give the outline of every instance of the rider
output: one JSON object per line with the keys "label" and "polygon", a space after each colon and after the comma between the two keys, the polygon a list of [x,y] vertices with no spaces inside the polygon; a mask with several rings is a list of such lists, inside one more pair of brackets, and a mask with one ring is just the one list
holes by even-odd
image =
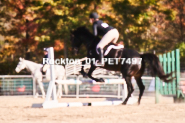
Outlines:
{"label": "rider", "polygon": [[89,20],[92,25],[93,23],[93,30],[94,36],[103,36],[99,43],[98,44],[96,48],[97,52],[99,55],[99,62],[102,66],[104,64],[102,58],[103,60],[103,48],[108,44],[111,42],[114,43],[116,43],[119,37],[119,33],[117,29],[113,27],[108,25],[109,24],[102,22],[104,21],[99,20],[99,17],[97,13],[96,12],[92,12],[94,13],[91,13],[89,17],[91,19]]}
{"label": "rider", "polygon": [[[48,64],[44,63],[42,69],[42,74],[45,74],[46,71],[49,66]],[[44,48],[44,58],[48,58],[48,52],[47,48]]]}

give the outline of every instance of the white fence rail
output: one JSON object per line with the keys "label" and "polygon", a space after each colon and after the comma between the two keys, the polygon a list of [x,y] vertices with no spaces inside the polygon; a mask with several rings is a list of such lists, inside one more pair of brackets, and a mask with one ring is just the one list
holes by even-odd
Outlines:
{"label": "white fence rail", "polygon": [[[90,84],[84,85],[80,85],[73,83],[73,85],[68,85],[68,87],[71,92],[69,90],[69,94],[67,95],[63,95],[63,97],[100,97],[115,97],[120,98],[122,88],[122,84],[111,84],[113,85],[101,84],[100,86],[101,88],[100,92],[104,90],[105,88],[105,93],[95,93],[90,90],[91,89],[92,89],[94,85]],[[19,83],[24,83],[21,85],[24,85],[28,88],[30,88],[29,92],[30,91],[33,92],[33,91],[31,87],[32,86],[34,85],[26,84],[28,81],[29,80],[27,79],[32,80],[32,76],[30,75],[4,75],[0,76],[0,86],[9,92],[6,92],[12,94],[11,93],[12,90],[13,92],[13,88],[16,92],[16,88],[20,86],[21,84]],[[93,77],[101,78],[99,77],[106,79],[120,79],[120,77],[119,76],[101,75],[96,75]],[[81,76],[70,75],[69,77],[68,75],[68,79],[73,79],[85,81],[85,80],[89,81],[91,79],[84,78]],[[152,77],[141,77],[149,83],[152,79]],[[45,83],[45,91],[47,90],[46,88],[48,87],[48,83]],[[26,92],[25,95],[27,95]],[[136,83],[135,85],[137,86]],[[30,80],[29,82],[30,83]],[[29,94],[30,96],[30,93]]]}
{"label": "white fence rail", "polygon": [[[90,89],[94,86],[90,84],[86,85],[77,85],[72,84],[74,85],[69,85],[68,87],[72,92],[67,95],[63,95],[63,97],[101,97],[111,97],[120,98],[121,91],[122,87],[122,84],[114,84],[110,86],[111,85],[101,85],[104,87],[101,89],[106,89],[107,94],[98,93],[94,93],[90,92]],[[0,75],[0,87],[2,88],[1,91],[3,90],[3,89],[7,91],[7,94],[4,95],[12,95],[13,93],[13,91],[17,91],[17,88],[21,86],[19,85],[24,85],[28,88],[26,89],[30,89],[29,93],[19,93],[22,94],[27,95],[31,95],[33,91],[32,88],[33,86],[31,80],[32,80],[32,76],[30,75]],[[101,75],[97,75],[93,76],[96,77],[100,78],[100,77],[104,78],[119,79],[119,76]],[[150,86],[152,79],[152,77],[142,77],[143,80],[147,82],[144,83],[149,85],[147,86]],[[77,76],[73,75],[68,76],[69,79],[77,79]],[[84,79],[82,76],[78,76],[80,80]],[[45,83],[45,92],[47,89],[47,83]],[[181,78],[180,80],[185,82],[185,78]],[[115,93],[109,94],[113,91],[117,91],[116,95]],[[133,85],[137,87],[137,84],[133,83]],[[155,89],[155,85],[151,85],[153,86],[153,89]],[[145,94],[148,93],[146,88]],[[136,89],[134,92],[137,93],[138,93]],[[87,80],[89,80],[90,79],[85,79]],[[19,94],[18,92],[17,94]]]}

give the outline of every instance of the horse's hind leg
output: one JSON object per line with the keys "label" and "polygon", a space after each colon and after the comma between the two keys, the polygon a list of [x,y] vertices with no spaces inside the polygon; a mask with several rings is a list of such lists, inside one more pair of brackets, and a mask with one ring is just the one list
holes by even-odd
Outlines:
{"label": "horse's hind leg", "polygon": [[63,94],[62,91],[62,84],[57,84],[58,88],[57,93],[57,98],[61,98]]}
{"label": "horse's hind leg", "polygon": [[[58,84],[57,83],[58,87],[57,96],[59,98],[61,98],[63,94],[62,85],[62,84]],[[68,93],[68,85],[66,84],[64,84],[63,83],[64,87],[64,91],[67,96]],[[66,76],[64,75],[60,75],[58,79],[57,77],[57,80],[66,80]]]}
{"label": "horse's hind leg", "polygon": [[122,104],[126,105],[128,100],[131,96],[132,92],[134,91],[131,81],[131,77],[125,77],[125,79],[127,86],[128,93],[127,97]]}
{"label": "horse's hind leg", "polygon": [[141,76],[139,77],[135,77],[135,79],[139,88],[140,92],[138,100],[138,104],[140,104],[140,101],[145,89],[145,87],[142,81]]}

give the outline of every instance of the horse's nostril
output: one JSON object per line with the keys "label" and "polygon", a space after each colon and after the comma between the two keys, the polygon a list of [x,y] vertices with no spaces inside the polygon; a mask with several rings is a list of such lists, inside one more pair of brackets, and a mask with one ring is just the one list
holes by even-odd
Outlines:
{"label": "horse's nostril", "polygon": [[78,49],[76,48],[74,48],[74,53],[77,54],[78,53]]}
{"label": "horse's nostril", "polygon": [[15,70],[18,74],[19,70],[17,67]]}

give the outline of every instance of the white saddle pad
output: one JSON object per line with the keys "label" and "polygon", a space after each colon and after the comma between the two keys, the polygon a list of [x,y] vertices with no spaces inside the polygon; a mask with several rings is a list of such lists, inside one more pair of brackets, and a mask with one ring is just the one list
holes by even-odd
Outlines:
{"label": "white saddle pad", "polygon": [[110,45],[107,49],[104,54],[104,56],[108,55],[108,54],[112,48],[115,49],[120,49],[125,47],[122,45],[114,46],[116,45]]}

